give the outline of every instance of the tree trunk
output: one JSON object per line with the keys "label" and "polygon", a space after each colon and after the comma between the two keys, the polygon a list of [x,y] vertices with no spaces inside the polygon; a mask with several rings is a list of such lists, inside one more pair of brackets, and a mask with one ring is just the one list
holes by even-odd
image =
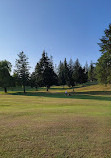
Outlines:
{"label": "tree trunk", "polygon": [[4,87],[4,92],[7,93],[7,89],[8,88]]}
{"label": "tree trunk", "polygon": [[24,95],[26,91],[25,90],[25,85],[24,87],[23,85]]}

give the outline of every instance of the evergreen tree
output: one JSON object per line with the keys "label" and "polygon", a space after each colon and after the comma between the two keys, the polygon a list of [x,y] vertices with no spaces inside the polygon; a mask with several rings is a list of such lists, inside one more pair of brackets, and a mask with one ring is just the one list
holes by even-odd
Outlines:
{"label": "evergreen tree", "polygon": [[86,62],[86,63],[84,67],[85,68],[85,72],[88,73],[89,67],[87,61]]}
{"label": "evergreen tree", "polygon": [[37,63],[37,64],[35,68],[34,74],[35,78],[35,86],[36,88],[39,87],[45,86],[44,81],[43,75],[44,71],[42,62],[41,62]]}
{"label": "evergreen tree", "polygon": [[14,72],[12,76],[14,78],[14,82],[15,86],[22,86],[21,80],[20,79],[16,71],[14,69]]}
{"label": "evergreen tree", "polygon": [[58,77],[59,85],[62,85],[64,87],[65,84],[66,86],[66,82],[64,70],[64,63],[63,63],[60,61],[58,68]]}
{"label": "evergreen tree", "polygon": [[105,35],[101,37],[103,38],[100,39],[101,43],[98,43],[98,44],[100,47],[101,48],[100,51],[102,54],[106,53],[110,53],[111,55],[111,24],[110,24],[108,29],[104,29],[106,30],[104,31]]}
{"label": "evergreen tree", "polygon": [[10,84],[9,84],[13,91],[13,87],[15,87],[16,86],[15,79],[13,76],[10,76]]}
{"label": "evergreen tree", "polygon": [[99,58],[97,63],[96,64],[96,76],[99,82],[106,85],[109,84],[107,83],[111,84],[111,54],[108,52],[105,53]]}
{"label": "evergreen tree", "polygon": [[75,82],[75,84],[80,83],[80,77],[81,73],[80,75],[81,67],[81,66],[78,59],[77,59],[74,64],[73,78]]}
{"label": "evergreen tree", "polygon": [[45,50],[44,52],[43,50],[42,57],[39,62],[39,64],[38,62],[35,68],[35,75],[36,81],[35,81],[37,85],[41,86],[45,86],[47,89],[48,92],[48,89],[51,88],[49,87],[57,83],[57,76],[54,71],[52,60],[52,59],[50,60],[47,54],[46,52],[45,54]]}
{"label": "evergreen tree", "polygon": [[93,65],[92,60],[91,62],[88,73],[88,77],[89,81],[93,82],[94,81],[96,80],[95,69],[95,67]]}
{"label": "evergreen tree", "polygon": [[88,71],[87,73],[85,67],[82,68],[81,79],[81,83],[84,83],[88,81]]}
{"label": "evergreen tree", "polygon": [[11,71],[11,67],[12,67],[10,62],[5,60],[4,61],[0,61],[0,85],[3,89],[4,87],[4,92],[7,93],[7,87],[11,86],[10,85],[11,79],[10,73]]}
{"label": "evergreen tree", "polygon": [[87,61],[84,67],[85,71],[85,80],[87,83],[88,79],[88,75],[89,67]]}
{"label": "evergreen tree", "polygon": [[25,92],[25,88],[29,81],[29,68],[30,70],[28,59],[24,53],[25,52],[20,52],[18,55],[18,59],[16,59],[16,68],[15,73],[17,74],[19,81],[20,79],[21,85],[23,86],[24,94]]}
{"label": "evergreen tree", "polygon": [[99,43],[100,49],[101,47],[100,51],[102,54],[100,58],[98,60],[96,66],[96,72],[98,81],[103,84],[109,84],[107,83],[111,84],[111,24],[110,24],[108,29],[105,29],[104,33],[106,34],[100,39],[101,43]]}
{"label": "evergreen tree", "polygon": [[70,76],[69,69],[66,58],[65,57],[64,64],[64,73],[66,85],[70,86]]}
{"label": "evergreen tree", "polygon": [[81,84],[87,82],[87,75],[85,70],[85,66],[83,69],[82,66],[80,64],[79,60],[77,59],[74,64],[73,77],[73,78],[75,82],[75,84],[79,84],[77,83]]}
{"label": "evergreen tree", "polygon": [[32,72],[30,82],[31,87],[35,87],[36,89],[37,92],[38,84],[37,86],[36,81],[35,72]]}
{"label": "evergreen tree", "polygon": [[72,88],[75,84],[75,81],[73,77],[74,65],[73,61],[72,60],[71,58],[68,65],[69,71],[69,87],[72,86]]}

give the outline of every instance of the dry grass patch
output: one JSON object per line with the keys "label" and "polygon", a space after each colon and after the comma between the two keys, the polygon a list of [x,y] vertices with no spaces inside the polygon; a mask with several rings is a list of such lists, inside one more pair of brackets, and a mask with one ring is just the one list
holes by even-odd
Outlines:
{"label": "dry grass patch", "polygon": [[[110,127],[111,119],[109,118],[105,120],[102,116],[101,119],[97,117],[92,117],[70,116],[69,114],[63,115],[60,116],[56,114],[56,116],[49,119],[47,119],[47,117],[40,116],[43,118],[36,120],[38,119],[28,117],[24,118],[19,118],[19,117],[13,120],[8,120],[6,124],[1,124],[1,134],[1,141],[2,141],[1,145],[2,155],[4,155],[4,157],[26,157],[24,156],[36,158],[37,157],[72,157],[102,157],[100,158],[107,156],[105,157],[111,156],[110,150],[111,142],[111,125]],[[109,125],[108,123],[109,120]]]}
{"label": "dry grass patch", "polygon": [[106,97],[106,99],[100,100],[95,98],[83,98],[85,97],[79,99],[80,95],[76,94],[75,98],[66,98],[63,93],[61,96],[62,98],[57,98],[58,95],[53,97],[47,94],[46,96],[33,96],[11,95],[1,95],[0,98],[0,157],[3,158],[77,158],[111,158],[111,152],[110,150],[111,146],[111,101],[107,99],[107,95],[102,97]]}

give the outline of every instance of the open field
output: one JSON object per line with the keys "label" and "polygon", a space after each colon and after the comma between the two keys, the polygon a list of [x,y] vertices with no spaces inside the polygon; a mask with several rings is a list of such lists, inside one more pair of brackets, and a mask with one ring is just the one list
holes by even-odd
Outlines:
{"label": "open field", "polygon": [[[111,158],[111,86],[106,87],[97,85],[92,86],[80,87],[75,87],[75,92],[70,94],[72,96],[65,96],[64,93],[65,90],[60,87],[53,87],[48,93],[43,89],[40,91],[28,91],[24,96],[22,92],[14,91],[9,91],[9,94],[0,93],[0,158]],[[70,92],[73,90],[69,89],[66,91]]]}

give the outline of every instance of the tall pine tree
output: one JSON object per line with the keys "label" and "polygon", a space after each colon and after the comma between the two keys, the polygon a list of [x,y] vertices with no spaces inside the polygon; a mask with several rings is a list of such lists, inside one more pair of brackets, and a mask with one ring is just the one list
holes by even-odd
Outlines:
{"label": "tall pine tree", "polygon": [[66,85],[70,86],[70,76],[69,69],[66,58],[65,57],[64,64],[64,73]]}
{"label": "tall pine tree", "polygon": [[52,57],[50,60],[47,54],[46,52],[45,54],[45,50],[44,52],[43,50],[42,57],[38,63],[37,64],[35,68],[35,76],[36,80],[35,81],[37,85],[41,86],[45,86],[47,90],[47,92],[50,87],[51,86],[56,84],[57,82],[57,76],[54,71],[52,60]]}
{"label": "tall pine tree", "polygon": [[[74,65],[73,61],[72,60],[71,58],[68,65],[69,71],[69,88],[71,85],[72,89],[75,84],[75,81],[73,77]],[[73,88],[73,90],[74,90],[74,89]]]}
{"label": "tall pine tree", "polygon": [[15,73],[17,74],[18,78],[21,83],[21,85],[23,86],[23,90],[25,94],[26,90],[25,91],[26,87],[27,83],[28,85],[29,79],[29,68],[30,70],[28,59],[24,53],[23,51],[18,54],[18,59],[16,59],[16,66]]}
{"label": "tall pine tree", "polygon": [[97,62],[96,67],[97,78],[100,83],[105,84],[107,85],[108,83],[111,84],[111,24],[110,24],[108,29],[105,29],[104,34],[106,35],[102,36],[103,37],[99,40],[102,42],[98,43],[101,49],[100,50],[100,51],[102,54],[100,58],[99,58]]}
{"label": "tall pine tree", "polygon": [[95,68],[92,61],[91,62],[89,67],[88,76],[88,80],[92,82],[96,80]]}
{"label": "tall pine tree", "polygon": [[66,85],[66,82],[64,70],[64,63],[63,63],[60,61],[58,68],[58,77],[59,85],[62,85],[64,89],[64,85]]}
{"label": "tall pine tree", "polygon": [[75,82],[75,84],[80,83],[81,78],[80,69],[81,71],[81,66],[78,59],[77,59],[74,64],[73,78]]}

